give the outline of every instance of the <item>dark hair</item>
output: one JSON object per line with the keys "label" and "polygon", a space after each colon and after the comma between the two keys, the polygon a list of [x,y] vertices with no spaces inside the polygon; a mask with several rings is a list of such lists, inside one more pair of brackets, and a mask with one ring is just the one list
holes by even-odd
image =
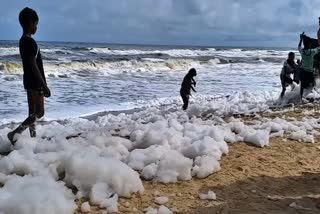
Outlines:
{"label": "dark hair", "polygon": [[289,52],[288,57],[293,56],[295,56],[294,52]]}
{"label": "dark hair", "polygon": [[31,23],[39,21],[39,18],[35,10],[34,10],[30,8],[26,7],[20,12],[19,17],[19,21],[22,28],[24,29]]}
{"label": "dark hair", "polygon": [[196,76],[197,74],[197,72],[195,68],[191,68],[188,73],[188,74],[192,76]]}

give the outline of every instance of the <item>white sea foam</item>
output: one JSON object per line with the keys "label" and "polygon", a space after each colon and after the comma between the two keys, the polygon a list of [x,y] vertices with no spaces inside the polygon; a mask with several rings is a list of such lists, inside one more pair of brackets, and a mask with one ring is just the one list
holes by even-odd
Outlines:
{"label": "white sea foam", "polygon": [[[159,54],[172,56],[168,59],[154,56],[143,59],[117,60],[108,62],[94,61],[68,62],[68,57],[55,63],[44,61],[49,85],[52,89],[52,96],[46,106],[46,119],[68,118],[61,122],[40,123],[37,127],[37,138],[31,139],[26,132],[19,136],[13,152],[6,156],[0,158],[0,183],[4,185],[0,192],[0,212],[12,211],[16,213],[72,213],[75,208],[75,198],[86,198],[93,204],[104,208],[109,212],[118,211],[118,197],[129,197],[134,193],[143,195],[144,188],[139,174],[145,179],[166,183],[192,179],[192,177],[204,178],[221,169],[220,162],[221,158],[228,158],[228,144],[242,142],[250,143],[258,147],[269,146],[269,139],[276,136],[284,136],[297,141],[313,143],[315,136],[319,135],[319,118],[304,118],[300,121],[281,118],[269,119],[265,118],[248,125],[231,116],[242,114],[254,114],[260,112],[270,112],[270,106],[296,103],[298,95],[297,91],[288,91],[283,99],[279,100],[280,85],[279,74],[282,66],[279,61],[273,62],[263,61],[262,58],[285,59],[288,51],[230,49],[226,50],[211,49],[197,50],[115,50],[104,48],[96,48],[89,50],[81,49],[80,53],[111,55]],[[22,85],[21,67],[7,66],[2,61],[0,97],[4,98],[0,111],[3,116],[0,120],[4,123],[23,118],[22,113],[26,112],[25,94],[21,93]],[[198,71],[197,88],[198,94],[193,94],[188,111],[181,111],[182,102],[179,93],[181,82],[189,67],[196,67]],[[0,128],[0,152],[8,152],[11,147],[6,135],[14,126]],[[119,110],[139,108],[139,110],[117,114],[103,114],[89,119],[77,118],[77,116],[104,111]],[[224,57],[258,58],[257,62],[221,63]],[[149,208],[146,213],[173,213],[167,207],[162,206],[158,209]],[[0,50],[6,55],[17,54],[17,48]],[[43,50],[44,55],[59,53],[60,48]],[[199,197],[205,199],[214,199],[215,195],[211,191]],[[320,97],[317,89],[308,94],[309,99]],[[89,210],[88,202],[81,205],[83,211]],[[74,196],[68,188],[78,189],[78,193]],[[26,204],[25,198],[39,199]],[[66,140],[67,135],[77,136],[79,132],[82,135]],[[161,205],[167,201],[162,198],[157,200]],[[207,60],[199,59],[203,56],[212,56]],[[47,198],[43,204],[37,202]],[[21,188],[27,187],[26,191],[21,192]],[[229,118],[226,122],[223,117]]]}
{"label": "white sea foam", "polygon": [[[248,114],[268,110],[268,96],[262,97],[260,93],[252,93],[246,92],[211,100],[208,99],[193,103],[187,112],[174,108],[170,105],[161,107],[157,106],[133,113],[115,115],[109,114],[99,117],[92,121],[85,119],[75,119],[65,120],[63,124],[54,122],[44,125],[39,125],[37,138],[31,139],[27,132],[18,137],[18,141],[14,148],[16,149],[7,156],[0,159],[0,182],[4,184],[4,188],[0,193],[0,198],[8,199],[5,204],[0,204],[0,211],[13,208],[9,194],[16,198],[19,193],[20,185],[30,185],[30,192],[40,192],[37,197],[50,197],[36,188],[44,186],[52,186],[52,197],[60,198],[51,205],[60,204],[53,210],[63,213],[71,213],[74,208],[74,198],[88,197],[91,203],[104,208],[110,212],[118,211],[118,197],[130,197],[132,193],[143,194],[144,187],[138,173],[147,179],[165,183],[189,180],[193,177],[203,178],[219,170],[221,157],[228,155],[228,143],[246,142],[261,147],[267,146],[272,133],[285,131],[291,139],[306,142],[313,142],[313,136],[319,134],[313,130],[320,127],[318,118],[305,118],[300,121],[296,120],[290,121],[280,118],[259,120],[251,125],[246,125],[239,119],[231,119],[224,121],[221,117],[228,115],[241,113]],[[0,145],[1,152],[7,151],[9,143],[5,136],[9,129],[5,128],[0,130]],[[29,213],[37,213],[40,208],[38,203],[34,202],[28,206]],[[203,199],[216,199],[213,192],[199,196]],[[63,185],[77,189],[78,193],[74,196]],[[157,212],[170,213],[169,209],[161,206]],[[79,137],[66,140],[66,136],[82,133]],[[21,179],[10,175],[14,173],[28,176]],[[168,198],[158,198],[157,203],[162,204],[166,202]],[[18,212],[26,206],[19,206],[15,206]],[[28,180],[36,182],[34,186],[29,184]],[[149,214],[155,209],[148,209]],[[203,120],[209,116],[210,120]]]}

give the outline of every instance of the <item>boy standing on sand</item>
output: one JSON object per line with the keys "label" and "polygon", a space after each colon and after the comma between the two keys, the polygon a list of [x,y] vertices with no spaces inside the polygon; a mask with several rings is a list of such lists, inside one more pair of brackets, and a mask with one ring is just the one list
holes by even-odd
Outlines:
{"label": "boy standing on sand", "polygon": [[193,78],[197,75],[196,69],[193,68],[189,70],[188,74],[184,77],[181,87],[180,94],[182,98],[184,104],[183,106],[183,110],[186,110],[188,107],[189,101],[189,97],[191,94],[191,88],[195,93],[196,91],[193,86],[196,86],[196,82]]}
{"label": "boy standing on sand", "polygon": [[13,145],[16,141],[16,134],[20,134],[28,128],[29,128],[31,138],[32,137],[36,137],[35,123],[37,119],[43,117],[44,113],[44,97],[50,97],[51,93],[47,85],[46,80],[44,73],[43,64],[41,56],[40,50],[36,42],[32,37],[36,32],[39,19],[37,13],[32,9],[26,7],[20,12],[19,17],[19,21],[21,26],[23,30],[23,34],[19,42],[19,49],[24,71],[23,80],[24,87],[27,93],[27,97],[29,110],[29,115],[27,119],[19,126],[13,131],[8,133],[8,138]]}

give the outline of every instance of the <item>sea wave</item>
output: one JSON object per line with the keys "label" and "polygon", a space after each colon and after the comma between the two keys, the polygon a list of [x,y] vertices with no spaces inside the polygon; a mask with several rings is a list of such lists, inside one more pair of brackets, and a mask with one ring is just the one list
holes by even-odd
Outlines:
{"label": "sea wave", "polygon": [[[46,73],[52,76],[58,76],[61,74],[69,74],[82,75],[86,73],[95,72],[103,73],[140,72],[172,71],[186,70],[192,67],[197,67],[205,65],[213,65],[221,63],[219,59],[213,59],[200,61],[191,59],[174,59],[164,60],[152,58],[147,58],[142,60],[124,60],[104,62],[94,61],[76,61],[72,62],[52,63],[46,63],[44,66]],[[0,62],[0,71],[6,74],[17,74],[22,73],[22,63],[6,62]]]}
{"label": "sea wave", "polygon": [[[286,57],[289,50],[256,49],[241,49],[237,48],[231,49],[222,48],[218,49],[214,48],[208,48],[190,49],[186,48],[158,49],[152,48],[154,49],[119,49],[121,48],[115,49],[108,47],[82,47],[78,46],[74,47],[61,47],[43,46],[39,45],[43,53],[61,55],[68,55],[68,54],[93,56],[92,54],[100,56],[138,56],[151,55],[158,56],[183,57],[200,57],[207,56],[218,57],[218,56],[229,57]],[[0,56],[8,56],[15,55],[19,54],[19,50],[18,46],[14,46],[10,47],[0,47]]]}
{"label": "sea wave", "polygon": [[0,57],[5,56],[10,56],[19,54],[19,48],[17,47],[0,47]]}
{"label": "sea wave", "polygon": [[[193,67],[197,69],[205,67],[211,67],[226,65],[226,66],[234,64],[248,64],[254,67],[258,64],[269,63],[275,63],[279,64],[282,60],[253,58],[211,58],[204,57],[200,58],[171,58],[167,59],[155,58],[146,58],[132,59],[128,58],[101,60],[74,60],[72,61],[64,59],[49,61],[45,60],[44,65],[45,73],[52,77],[83,76],[93,74],[102,75],[106,75],[124,73],[147,72],[176,72],[188,70]],[[0,72],[3,74],[22,74],[23,71],[21,62],[0,61]]]}
{"label": "sea wave", "polygon": [[0,62],[0,72],[3,72],[7,74],[17,74],[21,73],[22,69],[22,65],[21,63],[7,62]]}

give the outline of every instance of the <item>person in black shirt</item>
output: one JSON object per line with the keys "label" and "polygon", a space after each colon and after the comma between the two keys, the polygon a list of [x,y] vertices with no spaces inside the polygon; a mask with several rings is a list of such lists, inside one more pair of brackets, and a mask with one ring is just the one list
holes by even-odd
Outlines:
{"label": "person in black shirt", "polygon": [[16,141],[16,134],[20,134],[29,127],[31,137],[36,137],[35,123],[37,119],[43,117],[44,113],[44,97],[50,97],[51,93],[47,85],[46,80],[44,73],[43,64],[41,56],[40,50],[36,42],[32,37],[36,32],[39,19],[37,13],[32,9],[26,7],[20,12],[19,17],[19,21],[21,26],[23,30],[23,34],[19,42],[19,46],[20,54],[22,61],[24,74],[23,75],[23,81],[24,87],[27,93],[27,97],[29,110],[29,115],[27,119],[19,126],[13,131],[8,133],[8,138],[13,145]]}
{"label": "person in black shirt", "polygon": [[[295,63],[295,54],[292,52],[291,51],[288,55],[288,59],[284,62],[281,72],[280,77],[282,87],[282,91],[280,97],[282,98],[284,95],[286,90],[286,86],[291,85],[292,91],[295,87],[294,81],[296,80],[297,82],[296,81],[297,85],[299,82],[296,76],[297,76],[299,68],[298,64]],[[294,75],[294,79],[291,78],[291,75]]]}
{"label": "person in black shirt", "polygon": [[185,76],[181,85],[180,94],[182,98],[184,104],[183,106],[183,110],[186,110],[188,107],[189,102],[189,98],[191,94],[191,88],[195,93],[196,91],[193,86],[196,86],[196,82],[193,77],[197,75],[196,69],[192,68],[193,69],[190,69],[186,76]]}

